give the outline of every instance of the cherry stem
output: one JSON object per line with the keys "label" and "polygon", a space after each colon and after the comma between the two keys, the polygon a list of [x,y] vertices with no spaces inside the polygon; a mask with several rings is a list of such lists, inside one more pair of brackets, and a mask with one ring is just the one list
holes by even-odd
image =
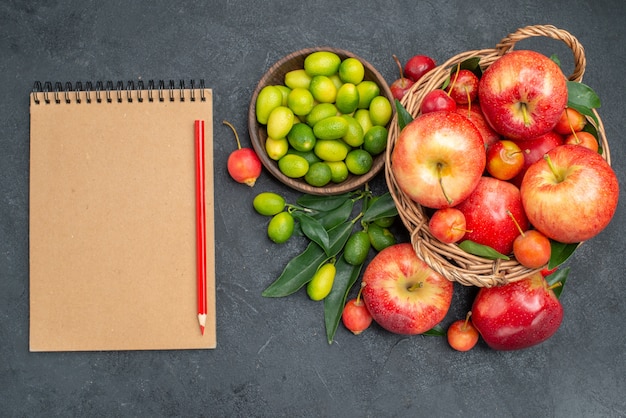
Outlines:
{"label": "cherry stem", "polygon": [[394,53],[392,56],[396,63],[398,67],[400,76],[400,79],[404,79],[403,71],[402,66],[399,59],[398,58]]}
{"label": "cherry stem", "polygon": [[238,148],[239,149],[241,149],[241,144],[239,139],[238,134],[234,126],[229,122],[225,120],[223,120],[223,123],[231,128],[235,136]]}
{"label": "cherry stem", "polygon": [[525,234],[518,222],[515,218],[510,210],[507,210],[507,214],[510,216],[517,228],[520,233],[524,238],[525,236]]}
{"label": "cherry stem", "polygon": [[[457,81],[460,70],[460,63],[458,63],[457,66],[457,72],[456,70],[454,79],[449,87],[448,92],[447,90],[447,95],[450,96],[452,90]],[[469,92],[468,95],[469,97]]]}
{"label": "cherry stem", "polygon": [[437,163],[437,170],[439,183],[443,194],[446,200],[450,205],[452,204],[452,200],[447,194],[443,185],[443,178],[441,174],[441,171],[443,167],[443,163]]}
{"label": "cherry stem", "polygon": [[361,302],[361,298],[362,292],[366,285],[367,285],[366,282],[361,282],[361,285],[358,293],[357,296],[355,304],[358,306],[360,306]]}
{"label": "cherry stem", "polygon": [[468,311],[465,321],[462,328],[462,331],[466,331],[467,329],[468,324],[470,320],[472,313],[471,311]]}
{"label": "cherry stem", "polygon": [[562,286],[562,282],[558,281],[560,282],[557,282],[553,284],[548,287],[548,290],[553,290],[558,287]]}

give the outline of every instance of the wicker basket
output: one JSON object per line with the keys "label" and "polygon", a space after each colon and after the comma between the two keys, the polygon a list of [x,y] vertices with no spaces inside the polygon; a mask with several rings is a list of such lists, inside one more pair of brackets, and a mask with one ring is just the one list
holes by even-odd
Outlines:
{"label": "wicker basket", "polygon": [[[401,191],[396,182],[392,171],[391,156],[399,134],[397,114],[392,121],[389,131],[385,170],[386,180],[402,221],[410,234],[411,242],[418,256],[430,266],[449,280],[469,286],[487,287],[514,282],[543,269],[529,269],[520,265],[514,258],[507,260],[491,260],[466,253],[455,244],[445,244],[432,237],[428,227],[428,217],[424,209]],[[550,25],[524,27],[507,36],[493,49],[474,50],[458,54],[432,70],[415,83],[403,98],[401,102],[408,112],[414,117],[418,115],[421,102],[426,93],[442,86],[453,68],[463,61],[473,57],[480,57],[480,69],[485,69],[503,55],[512,50],[518,41],[532,37],[546,37],[562,41],[573,51],[575,69],[568,80],[580,82],[584,73],[586,61],[583,48],[576,38],[567,32]],[[603,125],[596,112],[598,123],[588,118],[597,130],[603,157],[610,163],[610,155]]]}

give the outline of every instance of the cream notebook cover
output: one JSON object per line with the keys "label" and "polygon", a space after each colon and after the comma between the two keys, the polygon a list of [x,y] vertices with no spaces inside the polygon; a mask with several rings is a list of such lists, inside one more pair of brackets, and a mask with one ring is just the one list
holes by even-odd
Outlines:
{"label": "cream notebook cover", "polygon": [[[37,84],[30,98],[30,351],[208,349],[216,347],[214,241],[212,89],[179,87],[142,89],[133,87],[94,89],[65,86],[61,89]],[[204,336],[200,332],[197,315],[194,121],[205,120],[207,279],[207,321]]]}

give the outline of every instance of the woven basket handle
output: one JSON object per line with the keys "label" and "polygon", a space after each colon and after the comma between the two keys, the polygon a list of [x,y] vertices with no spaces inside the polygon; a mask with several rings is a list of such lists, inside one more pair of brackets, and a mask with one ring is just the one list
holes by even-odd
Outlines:
{"label": "woven basket handle", "polygon": [[528,26],[517,30],[501,40],[496,46],[499,56],[513,49],[515,45],[518,41],[532,37],[541,36],[563,41],[572,51],[574,56],[574,71],[568,78],[569,80],[579,82],[581,81],[585,70],[586,61],[584,49],[577,39],[568,32],[551,25],[537,25],[533,26]]}

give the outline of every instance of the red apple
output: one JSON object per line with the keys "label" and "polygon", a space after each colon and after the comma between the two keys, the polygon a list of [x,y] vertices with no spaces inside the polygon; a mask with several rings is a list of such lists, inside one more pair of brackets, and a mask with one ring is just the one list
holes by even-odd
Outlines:
{"label": "red apple", "polygon": [[427,93],[422,100],[420,107],[420,112],[423,114],[438,111],[452,111],[456,110],[457,106],[455,101],[443,90],[439,89],[435,89]]}
{"label": "red apple", "polygon": [[473,190],[483,173],[486,159],[484,145],[479,132],[467,118],[455,112],[440,111],[419,115],[404,128],[399,135],[391,156],[391,169],[400,189],[420,205],[435,209],[453,206],[465,199]]}
{"label": "red apple", "polygon": [[425,74],[436,66],[435,61],[431,57],[424,55],[415,55],[409,59],[406,63],[404,67],[404,72],[405,76],[415,82],[416,82]]}
{"label": "red apple", "polygon": [[471,71],[466,69],[462,69],[453,73],[450,78],[450,83],[445,89],[453,100],[458,104],[467,104],[476,100],[478,94],[479,78]]}
{"label": "red apple", "polygon": [[401,64],[397,56],[393,55],[393,58],[397,65],[399,70],[399,78],[394,81],[390,86],[390,89],[394,98],[398,100],[401,100],[405,94],[411,87],[415,82],[408,78],[404,76]]}
{"label": "red apple", "polygon": [[521,198],[529,220],[537,229],[550,238],[561,243],[576,243],[592,238],[604,229],[612,219],[618,203],[619,187],[617,178],[611,167],[598,153],[578,145],[561,145],[548,152],[546,157],[529,166],[521,186]]}
{"label": "red apple", "polygon": [[467,117],[474,124],[481,134],[484,143],[486,147],[496,142],[502,138],[500,134],[495,131],[488,123],[483,116],[482,111],[478,103],[473,103],[466,105],[457,105],[457,112]]}
{"label": "red apple", "polygon": [[518,146],[522,149],[524,157],[524,164],[520,173],[511,180],[512,183],[519,187],[520,187],[524,174],[530,165],[540,159],[549,151],[559,145],[563,145],[564,141],[562,136],[553,131],[547,133],[531,140],[517,141]]}
{"label": "red apple", "polygon": [[495,130],[507,138],[520,140],[533,138],[546,133],[554,128],[567,104],[568,98],[566,79],[558,65],[548,57],[535,51],[517,50],[505,54],[488,67],[482,75],[479,86],[479,99],[485,118]]}
{"label": "red apple", "polygon": [[482,177],[474,190],[467,199],[456,206],[465,216],[467,230],[464,239],[468,239],[477,243],[489,246],[501,253],[507,255],[512,252],[514,240],[520,233],[515,221],[519,224],[519,228],[524,231],[530,227],[524,210],[519,189],[509,182],[490,177]]}
{"label": "red apple", "polygon": [[429,221],[429,230],[434,237],[443,243],[454,243],[459,241],[464,236],[467,231],[465,217],[461,211],[455,208],[449,207],[439,209],[434,212]]}
{"label": "red apple", "polygon": [[526,348],[536,345],[548,339],[558,330],[563,318],[563,310],[561,304],[540,273],[536,273],[528,277],[509,284],[488,288],[481,288],[478,292],[472,306],[472,322],[488,346],[497,350],[514,350]]}
{"label": "red apple", "polygon": [[393,333],[408,335],[420,334],[429,330],[442,321],[449,309],[453,294],[453,283],[429,267],[425,262],[418,258],[411,244],[407,243],[399,243],[386,248],[377,254],[367,266],[364,272],[362,280],[365,284],[363,288],[363,298],[367,307],[375,322],[385,329]]}

